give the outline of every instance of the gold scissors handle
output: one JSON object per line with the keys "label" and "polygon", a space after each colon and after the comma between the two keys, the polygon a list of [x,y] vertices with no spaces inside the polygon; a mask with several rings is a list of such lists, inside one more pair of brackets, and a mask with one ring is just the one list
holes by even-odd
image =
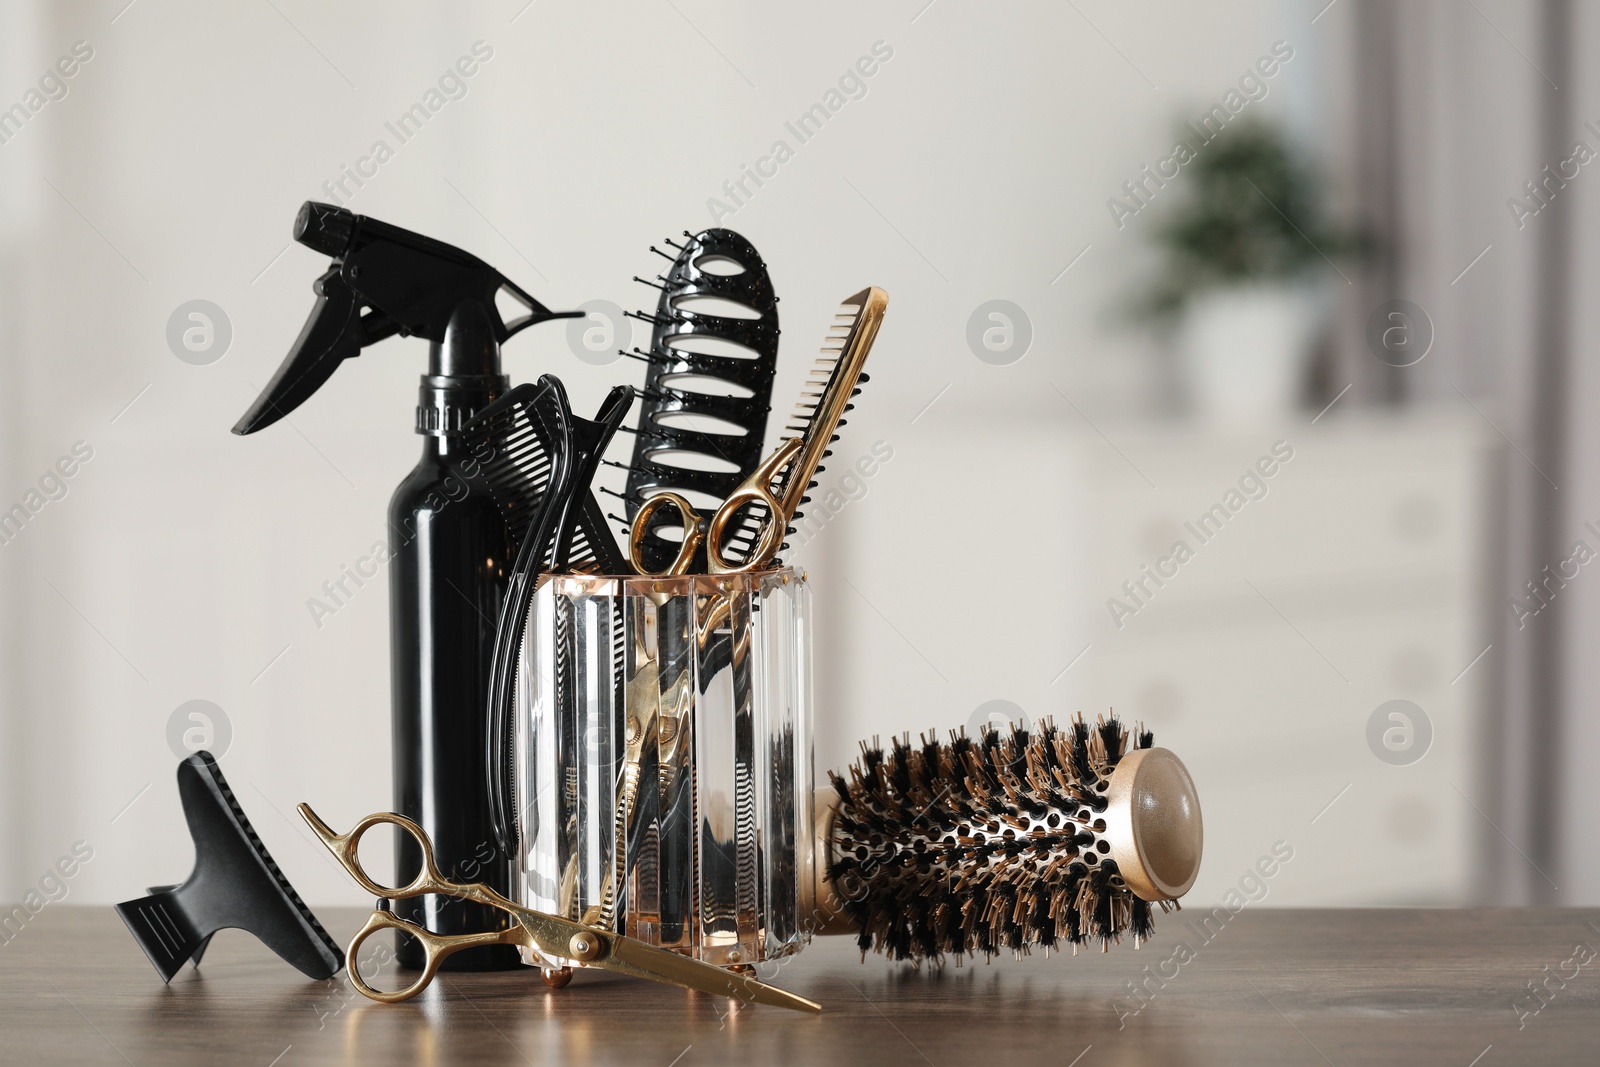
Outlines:
{"label": "gold scissors handle", "polygon": [[[388,900],[402,900],[430,894],[438,894],[472,900],[495,908],[512,909],[514,904],[483,883],[458,883],[447,880],[438,869],[430,839],[422,827],[407,817],[392,813],[375,813],[360,820],[352,830],[342,835],[334,833],[307,804],[301,803],[297,809],[325,846],[365,891],[374,896]],[[412,881],[404,887],[385,886],[372,879],[361,865],[358,853],[360,842],[365,832],[378,825],[393,825],[410,834],[418,844],[422,857],[421,869]]]}
{"label": "gold scissors handle", "polygon": [[[350,981],[360,993],[373,1000],[385,1003],[397,1003],[415,997],[433,980],[443,960],[457,951],[487,945],[522,945],[528,941],[527,934],[519,924],[503,930],[461,935],[441,935],[383,909],[371,912],[365,924],[348,946],[345,962]],[[374,933],[388,929],[396,929],[416,939],[424,949],[424,968],[411,985],[395,991],[379,991],[368,984],[359,967],[359,950],[364,941]]]}
{"label": "gold scissors handle", "polygon": [[[296,809],[333,855],[365,891],[384,900],[401,900],[428,894],[440,894],[473,901],[515,913],[515,905],[483,883],[453,883],[439,872],[429,836],[414,820],[390,812],[368,815],[346,834],[335,834],[306,803]],[[374,910],[346,950],[346,968],[353,985],[365,996],[384,1003],[395,1003],[412,998],[431,982],[443,960],[457,951],[484,945],[522,945],[530,941],[520,922],[502,930],[462,935],[441,935],[384,910]],[[389,992],[372,989],[359,970],[359,947],[375,932],[395,928],[413,937],[423,946],[425,965],[418,979],[405,989]],[[359,845],[366,831],[380,825],[393,825],[410,834],[421,848],[422,864],[417,876],[405,887],[389,887],[376,882],[364,869],[359,858]]]}
{"label": "gold scissors handle", "polygon": [[[662,492],[645,500],[635,515],[631,528],[629,546],[630,561],[638,573],[645,576],[662,577],[677,576],[686,573],[704,536],[704,521],[687,499],[677,493]],[[649,571],[642,558],[643,541],[647,531],[650,518],[663,507],[670,505],[679,513],[683,534],[678,553],[665,570],[657,572]]]}
{"label": "gold scissors handle", "polygon": [[[801,451],[804,442],[799,438],[788,438],[758,466],[751,476],[731,493],[711,519],[706,532],[708,563],[712,574],[741,572],[761,568],[775,556],[787,531],[789,518],[784,506],[771,491],[771,482]],[[722,554],[727,526],[741,509],[750,503],[760,503],[768,513],[762,521],[759,537],[747,560],[741,564],[729,563]]]}
{"label": "gold scissors handle", "polygon": [[[801,452],[804,444],[800,438],[788,438],[761,463],[751,475],[728,496],[708,522],[679,493],[663,492],[644,501],[631,524],[629,544],[630,560],[641,575],[657,577],[679,576],[686,573],[701,543],[706,545],[709,570],[712,574],[738,573],[761,568],[775,556],[787,531],[789,516],[783,504],[771,490],[771,484],[779,472]],[[664,571],[650,572],[642,562],[642,549],[650,518],[661,508],[669,505],[677,511],[682,524],[683,536],[677,555]],[[724,554],[729,525],[741,510],[749,504],[760,504],[768,513],[762,520],[757,542],[744,562],[729,561]]]}

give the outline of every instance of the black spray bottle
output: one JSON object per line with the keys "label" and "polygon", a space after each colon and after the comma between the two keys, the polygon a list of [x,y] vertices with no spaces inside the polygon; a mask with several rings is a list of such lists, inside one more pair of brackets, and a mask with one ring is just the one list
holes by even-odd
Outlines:
{"label": "black spray bottle", "polygon": [[[452,246],[331,205],[306,202],[295,221],[294,238],[334,260],[313,286],[319,299],[287,358],[233,432],[249,435],[290,413],[364,346],[398,333],[430,340],[429,373],[422,378],[415,429],[423,438],[422,460],[396,491],[389,507],[394,809],[418,822],[431,836],[440,870],[455,881],[481,881],[504,894],[510,891],[510,860],[496,845],[486,784],[486,710],[496,626],[510,566],[510,534],[492,498],[470,489],[459,471],[471,463],[458,435],[465,422],[509,387],[500,367],[500,343],[527,326],[553,318],[580,317],[582,312],[553,313],[479,259]],[[507,915],[471,902],[432,896],[394,902],[395,913],[444,935],[503,928]],[[449,956],[445,969],[480,970],[519,965],[515,948],[494,945]],[[398,834],[396,885],[408,883],[420,871],[421,855],[409,834]],[[494,302],[501,292],[526,307],[529,313],[506,324]],[[424,964],[419,944],[401,937],[400,965],[419,969]]]}

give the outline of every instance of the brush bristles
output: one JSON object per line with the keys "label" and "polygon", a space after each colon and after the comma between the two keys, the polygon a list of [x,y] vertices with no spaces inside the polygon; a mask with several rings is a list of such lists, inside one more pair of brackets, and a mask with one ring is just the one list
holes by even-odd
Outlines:
{"label": "brush bristles", "polygon": [[994,956],[1004,950],[1021,956],[1037,945],[1049,950],[1064,941],[1073,948],[1098,940],[1104,950],[1130,932],[1137,948],[1152,933],[1152,907],[1129,891],[1108,854],[1103,814],[1108,778],[1125,751],[1150,747],[1154,738],[1142,729],[1132,736],[1113,715],[1088,725],[1080,714],[1061,731],[1046,719],[1036,731],[985,728],[977,740],[955,730],[947,744],[924,736],[917,747],[906,737],[894,741],[887,756],[874,738],[846,779],[831,775],[839,799],[832,825],[827,876],[857,930],[863,957],[869,948],[898,960],[941,962],[944,954]]}

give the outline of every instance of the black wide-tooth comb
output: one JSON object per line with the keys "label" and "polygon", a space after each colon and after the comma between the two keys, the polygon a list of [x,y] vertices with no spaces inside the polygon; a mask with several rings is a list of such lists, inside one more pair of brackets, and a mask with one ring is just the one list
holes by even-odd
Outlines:
{"label": "black wide-tooth comb", "polygon": [[328,979],[342,967],[343,954],[300,898],[253,829],[212,755],[202,750],[183,760],[177,770],[179,791],[196,852],[195,867],[182,885],[162,888],[145,897],[115,905],[116,910],[163,979],[169,983],[186,961],[199,959],[213,933],[223,928],[238,928],[248,931],[311,979]]}
{"label": "black wide-tooth comb", "polygon": [[[778,350],[779,328],[776,295],[764,262],[750,241],[734,231],[715,227],[668,245],[679,250],[667,275],[661,278],[656,314],[634,316],[654,325],[643,399],[625,493],[626,517],[630,523],[644,500],[663,491],[703,494],[712,502],[726,498],[761,462]],[[675,525],[670,515],[659,513],[641,538],[641,558],[649,570],[661,570],[676,557],[680,542],[660,535],[659,529]],[[697,302],[726,301],[748,308],[753,317],[737,317],[697,308]],[[694,468],[675,461],[674,453],[703,456],[707,462]],[[735,425],[741,433],[708,432],[715,420]],[[705,563],[703,548],[689,568],[702,573]]]}

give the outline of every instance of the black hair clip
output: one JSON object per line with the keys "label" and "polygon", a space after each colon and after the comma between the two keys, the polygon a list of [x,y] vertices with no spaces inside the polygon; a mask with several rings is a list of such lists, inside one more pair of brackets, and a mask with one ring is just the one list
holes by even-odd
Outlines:
{"label": "black hair clip", "polygon": [[198,962],[215,931],[231,927],[247,930],[311,979],[326,979],[340,971],[344,956],[289,883],[250,824],[211,753],[202,750],[183,760],[177,770],[179,790],[196,853],[194,869],[183,884],[154,890],[147,896],[116,905],[116,910],[165,982],[169,982],[187,960]]}

